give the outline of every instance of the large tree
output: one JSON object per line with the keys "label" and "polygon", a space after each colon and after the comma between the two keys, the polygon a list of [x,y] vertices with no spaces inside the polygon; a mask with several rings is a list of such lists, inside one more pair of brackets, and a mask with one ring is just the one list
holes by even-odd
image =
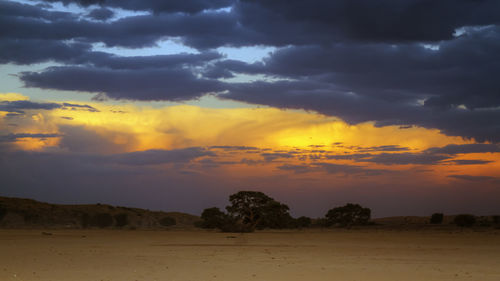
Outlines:
{"label": "large tree", "polygon": [[235,219],[235,223],[241,224],[246,231],[253,231],[258,226],[263,228],[268,227],[277,227],[282,226],[284,222],[281,220],[287,220],[291,217],[288,212],[288,206],[277,201],[261,192],[255,191],[240,191],[230,196],[229,200],[232,205],[225,207],[231,217]]}
{"label": "large tree", "polygon": [[349,203],[344,206],[334,208],[329,210],[326,215],[326,218],[329,225],[338,225],[344,227],[349,227],[353,225],[361,225],[365,224],[370,220],[371,214],[371,210],[368,208],[364,208],[358,204]]}

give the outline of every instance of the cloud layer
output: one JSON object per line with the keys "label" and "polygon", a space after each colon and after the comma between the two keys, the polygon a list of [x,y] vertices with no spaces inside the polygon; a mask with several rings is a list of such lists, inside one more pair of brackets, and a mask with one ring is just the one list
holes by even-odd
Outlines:
{"label": "cloud layer", "polygon": [[[28,87],[98,93],[114,99],[182,101],[216,93],[222,98],[283,108],[304,109],[339,117],[352,124],[373,120],[378,126],[396,125],[407,126],[412,125],[438,129],[448,135],[472,138],[478,141],[500,142],[500,85],[496,75],[500,72],[500,4],[494,0],[429,1],[425,0],[342,1],[235,1],[231,0],[193,1],[79,1],[63,0],[63,4],[78,4],[81,12],[55,11],[45,7],[57,1],[45,1],[45,5],[32,5],[9,1],[0,2],[0,63],[28,64],[51,62],[60,64],[38,72],[28,71],[19,74],[19,78]],[[108,47],[140,48],[152,46],[170,38],[199,51],[198,55],[181,53],[172,55],[123,57],[95,50],[95,44],[103,44]],[[262,61],[249,63],[224,57],[215,50],[220,47],[252,47],[257,46],[275,47],[275,51]],[[222,78],[239,77],[258,74],[262,79],[255,81],[232,83]],[[123,16],[122,10],[140,12],[133,15]]]}

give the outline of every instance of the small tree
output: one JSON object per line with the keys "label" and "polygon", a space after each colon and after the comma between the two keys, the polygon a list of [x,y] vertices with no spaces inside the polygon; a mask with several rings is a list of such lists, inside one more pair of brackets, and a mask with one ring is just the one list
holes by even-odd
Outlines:
{"label": "small tree", "polygon": [[474,215],[468,214],[459,214],[461,215],[457,215],[454,219],[454,223],[458,226],[463,227],[471,227],[476,223],[476,219]]}
{"label": "small tree", "polygon": [[432,214],[430,221],[431,224],[441,224],[443,221],[444,215],[441,213],[436,213]]}
{"label": "small tree", "polygon": [[203,211],[201,215],[202,221],[201,227],[211,229],[216,228],[220,228],[225,224],[226,224],[228,220],[228,216],[224,213],[218,208],[216,207],[211,207],[213,208],[208,208]]}
{"label": "small tree", "polygon": [[296,219],[296,226],[299,228],[305,228],[310,226],[311,224],[311,218],[303,216],[302,216]]}
{"label": "small tree", "polygon": [[364,208],[357,204],[348,203],[344,206],[334,208],[329,210],[326,215],[327,221],[329,225],[338,225],[344,227],[349,227],[355,225],[360,225],[367,224],[370,219],[371,215],[371,210],[368,208]]}

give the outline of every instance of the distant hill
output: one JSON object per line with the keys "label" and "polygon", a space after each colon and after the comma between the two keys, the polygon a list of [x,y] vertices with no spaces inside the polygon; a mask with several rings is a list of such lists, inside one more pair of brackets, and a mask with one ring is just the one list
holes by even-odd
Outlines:
{"label": "distant hill", "polygon": [[200,220],[198,216],[177,212],[171,212],[153,211],[145,209],[124,207],[101,204],[77,205],[70,205],[50,204],[28,199],[0,197],[0,228],[34,228],[38,227],[45,228],[108,228],[141,229],[184,228],[189,228],[194,227],[194,223]]}

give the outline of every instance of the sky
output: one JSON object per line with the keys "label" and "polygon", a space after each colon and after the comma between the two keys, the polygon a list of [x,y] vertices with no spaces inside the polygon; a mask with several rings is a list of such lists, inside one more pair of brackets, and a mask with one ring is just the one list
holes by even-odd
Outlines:
{"label": "sky", "polygon": [[390,216],[470,213],[481,215],[500,214],[500,2],[496,0],[310,0],[189,0],[60,0],[0,0],[0,196],[22,197],[62,204],[101,203],[198,214],[207,207],[226,207],[229,195],[241,190],[259,190],[288,205],[293,216],[322,217],[330,209],[351,202],[371,208],[374,217]]}

